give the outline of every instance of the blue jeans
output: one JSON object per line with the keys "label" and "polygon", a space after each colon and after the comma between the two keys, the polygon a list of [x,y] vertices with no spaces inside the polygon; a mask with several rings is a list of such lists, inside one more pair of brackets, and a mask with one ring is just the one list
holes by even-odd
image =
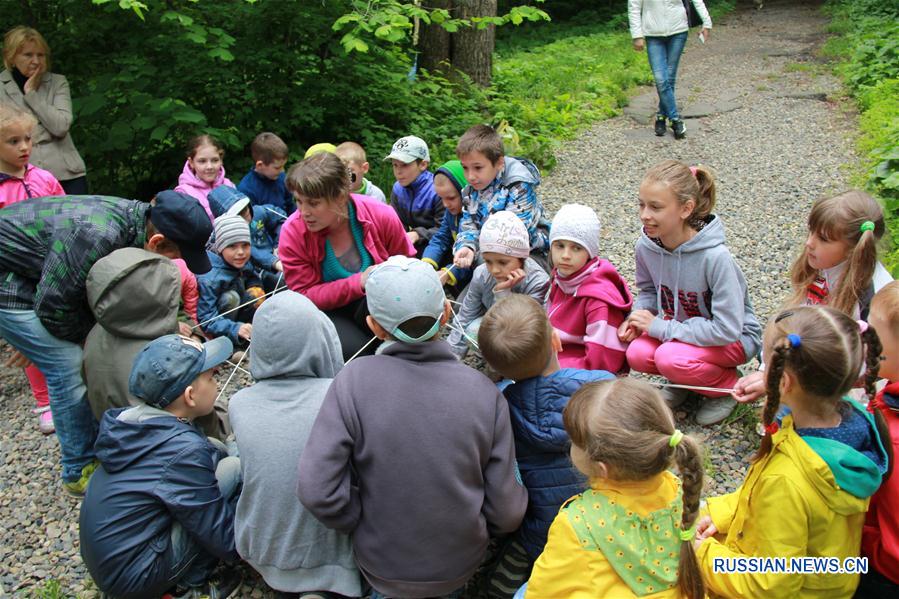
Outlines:
{"label": "blue jeans", "polygon": [[[202,586],[208,579],[219,562],[218,558],[208,553],[197,540],[184,530],[180,523],[176,522],[172,526],[170,535],[172,550],[171,575],[170,580],[171,584],[178,584],[182,586],[195,587]],[[220,492],[226,500],[231,500],[241,480],[240,462],[238,457],[230,456],[220,460],[216,468],[215,474]]]}
{"label": "blue jeans", "polygon": [[659,98],[658,114],[667,117],[672,120],[680,120],[675,97],[675,86],[678,64],[688,37],[687,31],[670,36],[664,37],[645,37],[648,58],[655,82]]}
{"label": "blue jeans", "polygon": [[86,388],[82,375],[83,352],[80,345],[55,337],[47,331],[33,310],[0,309],[0,336],[34,363],[46,378],[56,435],[60,445],[63,481],[70,482],[79,480],[82,468],[93,461],[97,426],[86,397]]}

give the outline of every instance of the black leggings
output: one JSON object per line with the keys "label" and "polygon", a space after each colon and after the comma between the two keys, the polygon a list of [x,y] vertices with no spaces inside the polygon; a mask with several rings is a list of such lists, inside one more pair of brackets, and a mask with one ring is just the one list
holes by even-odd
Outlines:
{"label": "black leggings", "polygon": [[[369,314],[366,299],[362,298],[340,308],[324,312],[334,324],[341,344],[344,360],[346,361],[355,354],[374,337],[366,322],[366,318]],[[380,340],[374,339],[359,355],[373,355],[380,344]]]}
{"label": "black leggings", "polygon": [[88,188],[86,176],[85,175],[76,178],[63,181],[59,181],[67,196],[68,195],[84,195],[88,194]]}

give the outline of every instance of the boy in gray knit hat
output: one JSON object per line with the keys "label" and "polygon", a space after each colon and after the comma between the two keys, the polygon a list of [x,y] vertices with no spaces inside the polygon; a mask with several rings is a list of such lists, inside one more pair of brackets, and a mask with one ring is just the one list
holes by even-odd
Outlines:
{"label": "boy in gray knit hat", "polygon": [[212,268],[207,274],[198,277],[199,295],[197,314],[202,329],[208,336],[228,336],[235,346],[245,347],[250,340],[252,331],[251,321],[256,309],[264,299],[263,283],[252,269],[250,232],[248,223],[240,216],[224,214],[214,221],[214,251],[208,252]]}

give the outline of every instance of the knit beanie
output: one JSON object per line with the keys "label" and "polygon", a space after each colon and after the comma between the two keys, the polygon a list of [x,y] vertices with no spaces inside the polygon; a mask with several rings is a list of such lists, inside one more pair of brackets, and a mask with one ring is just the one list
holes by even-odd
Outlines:
{"label": "knit beanie", "polygon": [[467,186],[468,183],[464,175],[464,171],[460,160],[450,160],[442,165],[436,170],[435,174],[442,174],[447,177],[460,193],[461,194],[462,189]]}
{"label": "knit beanie", "polygon": [[550,243],[556,240],[565,240],[573,242],[585,248],[591,260],[599,255],[600,220],[594,210],[589,207],[578,204],[567,204],[562,206],[553,219],[550,232]]}
{"label": "knit beanie", "polygon": [[521,258],[527,258],[530,253],[530,244],[528,231],[521,219],[514,213],[510,211],[501,211],[495,213],[488,218],[482,227],[479,238],[480,254],[488,252],[501,254]]}
{"label": "knit beanie", "polygon": [[220,255],[224,249],[233,244],[244,242],[251,243],[249,224],[242,217],[235,215],[224,215],[215,219],[214,224],[214,232],[215,240],[214,249]]}

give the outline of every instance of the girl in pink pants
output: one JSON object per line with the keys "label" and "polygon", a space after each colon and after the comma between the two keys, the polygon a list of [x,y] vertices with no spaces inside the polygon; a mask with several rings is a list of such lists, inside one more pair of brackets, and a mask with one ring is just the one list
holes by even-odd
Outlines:
{"label": "girl in pink pants", "polygon": [[[712,213],[715,203],[715,184],[712,172],[702,166],[690,167],[673,159],[656,164],[647,173],[639,189],[640,215],[644,230],[636,246],[636,276],[639,293],[629,317],[619,328],[619,339],[628,343],[627,360],[631,369],[664,376],[675,384],[732,389],[738,380],[737,367],[752,358],[760,350],[761,328],[754,314],[743,274],[725,245],[724,228],[719,218]],[[696,416],[698,424],[711,424],[723,420],[732,412],[735,402],[728,393],[703,392],[704,400]],[[664,395],[671,408],[683,402],[690,392],[686,390],[667,390]]]}

